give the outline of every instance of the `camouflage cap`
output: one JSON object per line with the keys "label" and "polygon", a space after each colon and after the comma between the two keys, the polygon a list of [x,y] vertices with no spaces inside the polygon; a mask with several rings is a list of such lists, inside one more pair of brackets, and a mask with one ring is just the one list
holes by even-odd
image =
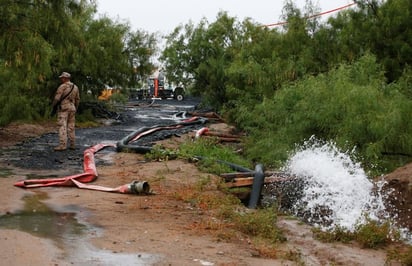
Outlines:
{"label": "camouflage cap", "polygon": [[60,78],[64,78],[62,77],[67,78],[71,78],[71,74],[67,72],[62,72],[62,74],[58,77]]}

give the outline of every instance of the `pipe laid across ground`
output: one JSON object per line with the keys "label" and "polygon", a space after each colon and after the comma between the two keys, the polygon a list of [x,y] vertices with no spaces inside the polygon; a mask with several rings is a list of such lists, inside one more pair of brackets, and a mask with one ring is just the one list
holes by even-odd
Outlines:
{"label": "pipe laid across ground", "polygon": [[128,135],[117,143],[117,151],[122,152],[134,152],[144,154],[150,152],[152,149],[152,147],[148,146],[137,145],[133,143],[139,139],[154,132],[162,130],[168,130],[181,128],[187,126],[198,124],[205,124],[207,121],[207,119],[200,117],[192,117],[192,118],[184,120],[178,123],[166,126],[161,126],[157,125],[150,127],[143,127],[135,131]]}
{"label": "pipe laid across ground", "polygon": [[255,167],[255,175],[253,181],[252,189],[248,207],[249,208],[255,209],[257,206],[259,202],[262,188],[263,188],[265,176],[262,164],[257,164]]}

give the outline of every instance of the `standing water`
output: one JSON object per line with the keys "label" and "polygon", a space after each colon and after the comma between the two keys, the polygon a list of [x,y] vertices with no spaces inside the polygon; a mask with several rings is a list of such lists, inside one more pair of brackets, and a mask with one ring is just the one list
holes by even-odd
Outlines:
{"label": "standing water", "polygon": [[342,152],[332,143],[324,143],[312,138],[300,148],[291,156],[286,165],[284,171],[293,176],[295,176],[303,181],[301,196],[294,205],[292,210],[298,216],[302,216],[310,223],[325,229],[332,229],[337,227],[351,231],[355,230],[356,225],[362,224],[366,222],[366,218],[376,220],[385,216],[385,210],[382,195],[376,192],[375,186],[368,178],[366,174],[359,164],[352,161],[349,155]]}

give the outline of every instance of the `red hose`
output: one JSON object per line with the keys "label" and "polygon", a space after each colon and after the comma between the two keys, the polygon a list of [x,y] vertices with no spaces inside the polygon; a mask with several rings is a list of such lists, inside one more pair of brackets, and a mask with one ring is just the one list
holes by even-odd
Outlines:
{"label": "red hose", "polygon": [[[117,147],[117,144],[98,144],[89,148],[84,151],[84,161],[83,165],[84,173],[59,178],[41,179],[32,179],[19,181],[14,184],[14,186],[25,188],[31,188],[53,186],[76,186],[80,188],[103,191],[109,192],[130,193],[138,194],[143,193],[148,193],[151,187],[145,182],[134,181],[130,184],[120,186],[115,188],[110,188],[96,185],[84,184],[94,181],[98,175],[95,164],[94,154],[103,149],[110,146],[113,147]],[[158,130],[179,128],[184,126],[184,123],[190,123],[199,120],[199,117],[194,117],[184,120],[182,123],[170,126],[158,127],[142,132],[129,141],[130,142],[135,141],[141,137]]]}
{"label": "red hose", "polygon": [[205,127],[204,127],[200,129],[196,132],[195,137],[197,139],[202,135],[209,131],[209,128]]}
{"label": "red hose", "polygon": [[25,188],[30,188],[52,186],[76,186],[74,180],[82,183],[86,183],[94,181],[98,175],[95,164],[94,158],[94,154],[99,151],[105,148],[110,146],[115,147],[115,144],[98,144],[89,148],[84,151],[84,163],[83,165],[84,173],[69,176],[60,178],[40,179],[32,179],[20,181],[14,184],[15,186]]}

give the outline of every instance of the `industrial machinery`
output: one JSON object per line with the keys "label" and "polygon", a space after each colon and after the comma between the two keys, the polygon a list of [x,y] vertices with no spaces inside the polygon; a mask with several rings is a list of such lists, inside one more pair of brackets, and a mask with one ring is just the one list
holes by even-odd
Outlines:
{"label": "industrial machinery", "polygon": [[137,90],[136,98],[141,99],[155,98],[162,99],[175,99],[179,101],[183,101],[185,94],[185,89],[181,86],[174,86],[166,82],[166,79],[162,71],[158,71],[147,79],[147,86]]}

